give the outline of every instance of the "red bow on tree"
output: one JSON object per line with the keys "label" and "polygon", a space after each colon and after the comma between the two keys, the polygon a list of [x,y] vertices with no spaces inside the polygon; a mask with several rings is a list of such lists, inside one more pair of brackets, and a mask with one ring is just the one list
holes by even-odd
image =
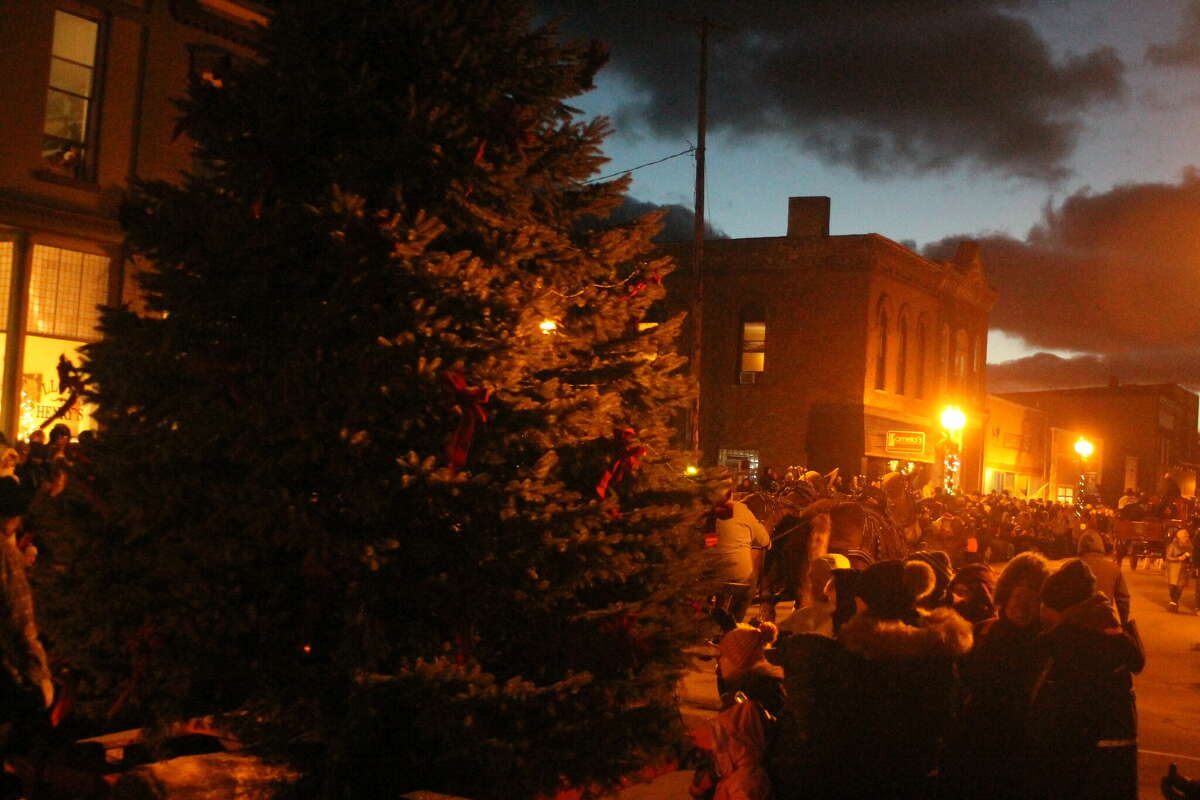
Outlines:
{"label": "red bow on tree", "polygon": [[477,424],[488,420],[483,405],[490,400],[491,389],[467,386],[465,377],[462,373],[448,370],[441,373],[441,380],[448,398],[448,405],[459,414],[458,426],[448,442],[446,456],[453,471],[465,466]]}
{"label": "red bow on tree", "polygon": [[596,491],[600,498],[605,498],[611,483],[623,480],[633,473],[638,468],[641,458],[647,453],[646,448],[635,443],[637,435],[633,428],[619,428],[614,430],[614,436],[618,455],[611,465],[607,468],[596,486]]}
{"label": "red bow on tree", "polygon": [[654,272],[648,277],[643,277],[633,284],[628,294],[628,298],[633,298],[645,290],[650,283],[662,286],[662,277],[658,272]]}
{"label": "red bow on tree", "polygon": [[703,517],[703,531],[705,535],[704,542],[705,547],[713,547],[717,545],[716,525],[719,520],[727,520],[732,518],[734,511],[732,500],[732,491],[726,493],[724,499],[712,507]]}

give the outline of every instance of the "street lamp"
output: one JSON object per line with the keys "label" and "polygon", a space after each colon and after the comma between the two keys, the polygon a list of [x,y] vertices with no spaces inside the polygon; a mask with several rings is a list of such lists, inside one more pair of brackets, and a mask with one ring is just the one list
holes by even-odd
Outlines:
{"label": "street lamp", "polygon": [[1079,468],[1078,495],[1077,504],[1082,505],[1084,496],[1087,490],[1087,484],[1085,466],[1086,461],[1095,451],[1094,444],[1081,435],[1074,444],[1074,449],[1079,457]]}
{"label": "street lamp", "polygon": [[943,411],[940,418],[942,426],[947,433],[947,446],[943,464],[943,489],[952,494],[956,492],[958,488],[960,465],[961,433],[966,423],[966,414],[957,406],[952,405],[946,407]]}

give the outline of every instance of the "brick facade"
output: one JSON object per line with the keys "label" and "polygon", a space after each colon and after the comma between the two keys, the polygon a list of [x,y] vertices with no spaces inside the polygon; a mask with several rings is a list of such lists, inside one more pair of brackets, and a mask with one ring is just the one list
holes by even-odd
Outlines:
{"label": "brick facade", "polygon": [[1175,384],[1120,385],[1115,382],[1109,386],[1012,393],[1001,395],[1007,399],[1043,410],[1053,426],[1072,429],[1103,439],[1106,445],[1100,457],[1100,491],[1105,502],[1114,503],[1125,488],[1153,492],[1159,490],[1164,474],[1171,473],[1188,496],[1194,493],[1196,456],[1195,449],[1198,408],[1197,395]]}
{"label": "brick facade", "polygon": [[[940,477],[941,410],[952,403],[965,411],[963,487],[977,489],[982,478],[981,413],[985,403],[986,334],[995,292],[987,285],[976,247],[967,242],[952,262],[931,261],[877,234],[834,236],[828,235],[829,198],[791,198],[787,236],[706,241],[703,254],[704,287],[700,441],[704,463],[717,463],[722,450],[757,451],[760,465],[780,468],[795,464],[825,472],[837,466],[846,475],[881,471],[885,460],[896,459],[930,465],[923,470],[928,478]],[[668,279],[673,304],[686,310],[695,292],[689,244],[663,246],[680,266]],[[743,324],[751,318],[766,324],[762,372],[750,377],[742,374]]]}

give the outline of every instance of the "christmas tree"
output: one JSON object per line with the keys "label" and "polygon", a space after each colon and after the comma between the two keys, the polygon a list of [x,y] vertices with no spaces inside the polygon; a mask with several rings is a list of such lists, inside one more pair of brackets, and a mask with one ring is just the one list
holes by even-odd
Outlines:
{"label": "christmas tree", "polygon": [[580,121],[565,101],[589,89],[605,55],[596,44],[564,42],[514,0],[342,0],[279,2],[255,60],[191,87],[180,122],[203,168],[179,183],[138,184],[122,215],[148,310],[106,310],[101,342],[88,348],[84,369],[102,428],[92,466],[105,515],[52,580],[77,587],[77,617],[59,625],[59,647],[83,666],[106,701],[168,717],[242,708],[268,741],[302,737],[320,742],[326,791],[367,797],[382,789],[434,788],[474,797],[531,797],[569,785],[604,784],[661,755],[678,734],[672,691],[682,667],[681,648],[699,634],[692,597],[699,596],[696,487],[683,477],[686,455],[671,451],[672,424],[692,390],[674,343],[682,320],[645,324],[671,264],[653,254],[654,217],[598,231],[580,221],[608,213],[621,199],[625,181],[588,182],[603,163],[604,120]]}

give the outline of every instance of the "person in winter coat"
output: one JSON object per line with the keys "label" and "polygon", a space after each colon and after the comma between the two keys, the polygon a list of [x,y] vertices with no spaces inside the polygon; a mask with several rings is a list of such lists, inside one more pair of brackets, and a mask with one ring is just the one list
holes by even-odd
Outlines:
{"label": "person in winter coat", "polygon": [[1089,567],[1096,579],[1096,591],[1101,592],[1112,601],[1122,623],[1129,620],[1131,597],[1120,566],[1108,557],[1103,539],[1098,532],[1089,530],[1081,534],[1077,547],[1078,557]]}
{"label": "person in winter coat", "polygon": [[[758,704],[739,694],[721,713],[690,733],[695,744],[712,755],[712,770],[715,774],[715,789],[711,800],[771,800],[774,796],[765,763],[765,758],[769,737],[767,727],[768,721]],[[692,790],[693,796],[704,796],[707,789],[712,786],[712,779],[705,775],[694,781]]]}
{"label": "person in winter coat", "polygon": [[979,623],[991,618],[996,612],[993,597],[996,580],[994,571],[989,564],[977,562],[965,565],[956,572],[948,587],[948,594],[951,606],[962,617],[973,624]]}
{"label": "person in winter coat", "polygon": [[791,615],[779,625],[780,632],[789,634],[798,633],[815,633],[832,638],[834,634],[833,617],[836,606],[835,601],[826,590],[832,580],[834,569],[850,569],[850,562],[845,556],[838,554],[828,554],[814,559],[809,566],[810,602],[795,609]]}
{"label": "person in winter coat", "polygon": [[1042,629],[1040,617],[1040,591],[1051,567],[1040,553],[1028,552],[1017,555],[1006,565],[997,582],[994,600],[999,616],[976,625],[974,648],[962,664],[963,701],[959,733],[954,737],[948,769],[949,797],[998,798],[1011,796],[1013,786],[1022,784],[1020,777],[1028,770],[1024,758],[1025,725],[1029,695],[1038,677],[1039,664],[1033,644]]}
{"label": "person in winter coat", "polygon": [[0,752],[10,752],[14,749],[20,749],[27,743],[17,740],[23,736],[23,730],[42,720],[44,709],[49,708],[53,699],[53,688],[46,655],[40,642],[34,614],[33,598],[26,572],[26,562],[17,545],[17,533],[20,528],[27,498],[16,482],[7,480],[0,482],[0,626]]}
{"label": "person in winter coat", "polygon": [[1136,710],[1131,678],[1145,666],[1144,653],[1132,619],[1123,625],[1106,597],[1095,592],[1095,579],[1085,562],[1072,558],[1045,581],[1041,593],[1044,630],[1033,643],[1040,674],[1031,695],[1027,734],[1030,779],[1025,796],[1033,798],[1078,798],[1082,800],[1134,800],[1138,797]]}
{"label": "person in winter coat", "polygon": [[924,597],[918,601],[919,607],[929,610],[949,603],[945,593],[955,573],[949,556],[945,551],[927,550],[920,550],[909,555],[907,561],[922,561],[929,565],[933,571],[935,582],[933,589]]}
{"label": "person in winter coat", "polygon": [[776,640],[778,633],[777,627],[772,622],[762,622],[757,626],[742,623],[723,635],[717,645],[720,681],[719,690],[726,705],[738,691],[756,702],[773,716],[779,714],[784,700],[782,690],[783,672],[781,668],[768,662],[764,655],[765,649]]}
{"label": "person in winter coat", "polygon": [[[949,607],[923,612],[915,604],[934,587],[933,573],[927,563],[892,560],[875,563],[860,573],[855,588],[858,613],[841,627],[833,647],[810,636],[789,638],[788,645],[798,638],[811,644],[803,658],[784,662],[789,692],[787,708],[808,704],[799,710],[801,745],[808,746],[805,797],[927,797],[933,789],[943,746],[954,716],[958,684],[955,664],[972,648],[971,626]],[[807,676],[807,700],[793,703],[794,676],[790,668]]]}
{"label": "person in winter coat", "polygon": [[1189,564],[1192,551],[1192,545],[1189,532],[1186,528],[1179,528],[1165,550],[1164,559],[1166,576],[1169,588],[1169,602],[1168,609],[1173,612],[1177,612],[1182,591],[1187,581]]}
{"label": "person in winter coat", "polygon": [[748,507],[740,501],[730,500],[731,514],[726,518],[718,518],[715,524],[716,546],[710,550],[715,561],[714,566],[717,575],[724,580],[732,593],[730,612],[734,622],[741,622],[751,601],[752,586],[755,579],[754,548],[769,548],[771,544],[770,535]]}

